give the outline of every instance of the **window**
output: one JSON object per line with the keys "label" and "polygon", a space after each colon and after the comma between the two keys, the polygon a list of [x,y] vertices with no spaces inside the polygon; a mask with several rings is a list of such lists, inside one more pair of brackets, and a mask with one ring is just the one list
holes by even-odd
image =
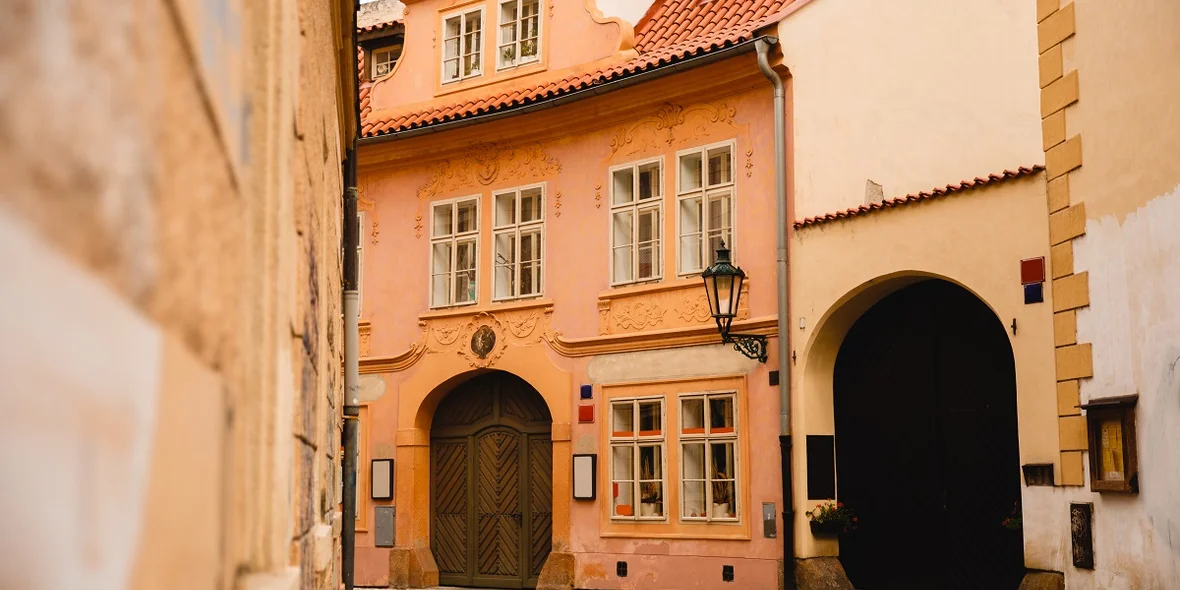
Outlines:
{"label": "window", "polygon": [[540,36],[539,0],[508,0],[500,2],[500,19],[498,53],[498,69],[504,69],[538,60]]}
{"label": "window", "polygon": [[733,144],[706,146],[678,155],[679,274],[698,273],[715,262],[716,251],[722,241],[732,247],[734,185],[733,175]]}
{"label": "window", "polygon": [[662,274],[661,254],[662,218],[662,159],[613,169],[611,175],[612,284],[616,285],[661,278]]}
{"label": "window", "polygon": [[359,318],[361,315],[362,305],[363,285],[364,239],[364,220],[365,222],[364,212],[358,212],[357,219],[358,236],[357,247],[357,282],[356,286],[358,295],[357,298],[357,312]]}
{"label": "window", "polygon": [[544,208],[543,187],[535,186],[494,194],[495,211],[494,230],[494,299],[501,300],[538,295],[542,292],[542,249]]}
{"label": "window", "polygon": [[371,64],[371,78],[375,79],[389,74],[392,70],[400,53],[401,47],[389,47],[372,50],[370,58]]}
{"label": "window", "polygon": [[443,82],[446,83],[480,75],[482,71],[481,63],[482,47],[482,8],[445,18],[443,28]]}
{"label": "window", "polygon": [[611,401],[611,517],[615,519],[648,520],[661,520],[665,519],[663,397]]}
{"label": "window", "polygon": [[681,500],[681,519],[691,521],[738,521],[736,474],[738,445],[735,418],[735,394],[730,392],[718,394],[688,395],[680,398],[680,428],[682,485]]}
{"label": "window", "polygon": [[433,205],[431,227],[431,307],[438,307],[474,303],[477,296],[477,275],[479,216],[478,197],[467,197]]}

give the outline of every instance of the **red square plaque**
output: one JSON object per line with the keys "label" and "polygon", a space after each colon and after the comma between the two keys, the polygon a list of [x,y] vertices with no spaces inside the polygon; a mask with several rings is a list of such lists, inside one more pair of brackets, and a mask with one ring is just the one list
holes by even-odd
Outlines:
{"label": "red square plaque", "polygon": [[1045,278],[1045,266],[1044,257],[1039,257],[1021,260],[1020,265],[1021,282],[1026,285],[1029,284],[1044,282]]}
{"label": "red square plaque", "polygon": [[594,420],[594,405],[580,405],[578,408],[578,419],[580,423],[592,423]]}

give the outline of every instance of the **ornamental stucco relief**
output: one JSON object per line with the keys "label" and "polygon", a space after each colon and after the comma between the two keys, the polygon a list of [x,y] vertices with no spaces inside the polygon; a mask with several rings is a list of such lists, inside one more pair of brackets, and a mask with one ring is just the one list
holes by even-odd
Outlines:
{"label": "ornamental stucco relief", "polygon": [[[599,299],[599,335],[641,332],[653,329],[665,329],[698,326],[712,323],[712,315],[702,287],[694,282],[691,284],[657,289],[646,292],[623,295],[615,297],[606,296]],[[737,320],[749,319],[748,296],[748,282],[743,284]]]}
{"label": "ornamental stucco relief", "polygon": [[725,102],[720,101],[712,103],[701,103],[685,106],[667,103],[654,114],[640,119],[629,126],[621,127],[615,131],[610,142],[610,156],[620,155],[629,156],[642,152],[658,150],[665,146],[670,146],[699,139],[707,135],[717,126],[726,126],[736,128],[733,120],[736,115],[736,108]]}
{"label": "ornamental stucco relief", "polygon": [[496,182],[518,179],[536,179],[561,172],[561,163],[550,155],[541,143],[518,146],[505,146],[493,143],[472,144],[459,158],[444,160],[435,164],[428,179],[417,191],[419,200],[427,200],[443,194],[479,185],[486,186]]}

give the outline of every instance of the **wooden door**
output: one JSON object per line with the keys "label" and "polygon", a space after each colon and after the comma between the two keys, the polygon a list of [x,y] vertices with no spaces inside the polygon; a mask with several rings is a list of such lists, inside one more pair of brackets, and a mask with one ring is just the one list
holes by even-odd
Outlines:
{"label": "wooden door", "polygon": [[437,409],[432,430],[432,548],[440,573],[440,582],[447,585],[511,588],[534,587],[552,543],[552,446],[549,438],[550,416],[542,398],[521,380],[505,373],[493,373],[470,380],[448,395]]}

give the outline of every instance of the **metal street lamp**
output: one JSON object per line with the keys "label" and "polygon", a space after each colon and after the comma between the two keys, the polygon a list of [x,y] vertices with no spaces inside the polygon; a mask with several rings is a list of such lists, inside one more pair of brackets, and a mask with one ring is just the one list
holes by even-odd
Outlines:
{"label": "metal street lamp", "polygon": [[767,359],[767,338],[761,335],[735,334],[729,332],[738,309],[745,274],[740,267],[734,266],[730,259],[730,251],[722,241],[716,252],[717,256],[716,262],[702,273],[711,313],[717,324],[724,343],[732,343],[736,349],[748,357],[765,363]]}

